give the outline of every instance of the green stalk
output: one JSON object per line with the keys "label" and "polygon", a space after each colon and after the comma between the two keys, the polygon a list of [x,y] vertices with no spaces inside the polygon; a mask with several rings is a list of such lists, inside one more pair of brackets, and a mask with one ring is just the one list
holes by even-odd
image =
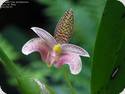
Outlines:
{"label": "green stalk", "polygon": [[40,94],[40,90],[38,85],[34,82],[32,78],[24,74],[26,72],[22,73],[24,72],[14,64],[8,57],[0,47],[0,60],[5,68],[9,74],[11,76],[17,79],[18,86],[22,94]]}
{"label": "green stalk", "polygon": [[1,61],[3,65],[9,73],[9,75],[13,76],[11,77],[16,77],[16,78],[22,75],[21,74],[21,73],[16,66],[8,57],[0,47],[0,61]]}
{"label": "green stalk", "polygon": [[66,71],[65,72],[65,76],[64,74],[65,80],[70,89],[71,93],[72,94],[77,94],[76,91],[72,85],[68,78],[68,75]]}

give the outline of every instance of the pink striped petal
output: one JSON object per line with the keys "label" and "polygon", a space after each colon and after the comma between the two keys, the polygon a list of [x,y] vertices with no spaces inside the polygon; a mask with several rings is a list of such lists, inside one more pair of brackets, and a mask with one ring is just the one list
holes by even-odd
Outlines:
{"label": "pink striped petal", "polygon": [[22,53],[26,55],[28,55],[33,52],[39,52],[41,55],[42,59],[46,60],[45,59],[47,58],[47,54],[48,54],[50,48],[49,47],[42,38],[34,38],[30,40],[26,43],[24,45],[22,49]]}
{"label": "pink striped petal", "polygon": [[82,68],[82,62],[80,56],[76,54],[72,53],[68,54],[70,53],[62,55],[57,63],[55,63],[55,64],[56,67],[60,67],[64,64],[68,64],[70,68],[71,73],[75,75],[79,73],[80,73],[80,72]]}
{"label": "pink striped petal", "polygon": [[45,30],[41,28],[35,27],[30,28],[40,37],[42,38],[46,41],[48,42],[46,43],[50,43],[48,45],[54,46],[57,42],[56,41],[52,35]]}
{"label": "pink striped petal", "polygon": [[70,52],[73,53],[77,54],[81,56],[88,57],[90,57],[87,51],[80,47],[76,45],[72,44],[62,44],[62,49],[64,53]]}

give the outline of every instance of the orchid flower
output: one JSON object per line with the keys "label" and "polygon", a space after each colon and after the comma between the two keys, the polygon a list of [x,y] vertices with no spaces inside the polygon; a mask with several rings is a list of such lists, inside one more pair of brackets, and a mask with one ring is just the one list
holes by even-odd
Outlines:
{"label": "orchid flower", "polygon": [[72,10],[68,10],[61,19],[57,25],[56,28],[54,37],[45,30],[41,28],[37,27],[32,27],[31,29],[39,36],[38,38],[34,38],[30,40],[23,46],[22,51],[23,54],[28,55],[33,52],[37,52],[36,51],[40,53],[42,60],[46,62],[49,67],[53,65],[58,68],[62,66],[64,64],[68,64],[70,69],[71,73],[75,75],[76,74],[80,73],[80,72],[82,68],[82,62],[80,56],[89,57],[89,55],[87,51],[82,48],[78,46],[73,44],[69,44],[68,42],[71,35],[73,24],[73,14]]}

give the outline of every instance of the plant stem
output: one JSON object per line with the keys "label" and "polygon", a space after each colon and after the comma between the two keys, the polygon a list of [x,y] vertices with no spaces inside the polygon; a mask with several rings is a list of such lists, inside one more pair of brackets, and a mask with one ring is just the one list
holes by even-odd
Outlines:
{"label": "plant stem", "polygon": [[21,73],[16,66],[8,57],[0,47],[0,60],[4,66],[11,76],[18,78],[21,74]]}
{"label": "plant stem", "polygon": [[69,81],[67,72],[65,70],[65,76],[64,74],[65,80],[70,89],[71,93],[72,94],[77,94],[75,89],[73,87],[70,81]]}
{"label": "plant stem", "polygon": [[22,93],[23,94],[40,94],[40,90],[38,86],[33,80],[28,77],[25,77],[25,75],[20,68],[17,68],[19,67],[15,65],[14,62],[11,61],[1,48],[0,49],[0,60],[2,61],[2,65],[3,64],[7,71],[8,72],[10,73],[8,74],[17,79],[18,86]]}

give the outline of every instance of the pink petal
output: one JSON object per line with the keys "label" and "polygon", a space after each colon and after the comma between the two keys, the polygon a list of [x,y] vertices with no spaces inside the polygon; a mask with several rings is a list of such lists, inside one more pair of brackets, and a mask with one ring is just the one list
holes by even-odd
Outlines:
{"label": "pink petal", "polygon": [[77,54],[81,56],[88,57],[90,57],[87,51],[80,47],[76,45],[72,44],[62,44],[62,49],[64,53],[69,52]]}
{"label": "pink petal", "polygon": [[50,43],[48,45],[54,46],[57,42],[56,41],[52,35],[45,30],[41,28],[35,27],[30,28],[40,37],[42,38],[46,41],[48,42],[46,43]]}
{"label": "pink petal", "polygon": [[49,47],[42,38],[34,38],[30,40],[26,43],[24,45],[22,49],[22,53],[26,55],[28,55],[33,52],[40,52],[42,59],[46,60],[45,59],[47,58],[47,54],[48,54],[50,48]]}
{"label": "pink petal", "polygon": [[79,73],[80,73],[80,72],[82,68],[82,62],[80,56],[76,54],[72,53],[68,54],[70,53],[66,54],[65,54],[61,56],[59,60],[55,65],[56,67],[60,67],[64,64],[68,64],[70,68],[71,73],[75,75]]}

